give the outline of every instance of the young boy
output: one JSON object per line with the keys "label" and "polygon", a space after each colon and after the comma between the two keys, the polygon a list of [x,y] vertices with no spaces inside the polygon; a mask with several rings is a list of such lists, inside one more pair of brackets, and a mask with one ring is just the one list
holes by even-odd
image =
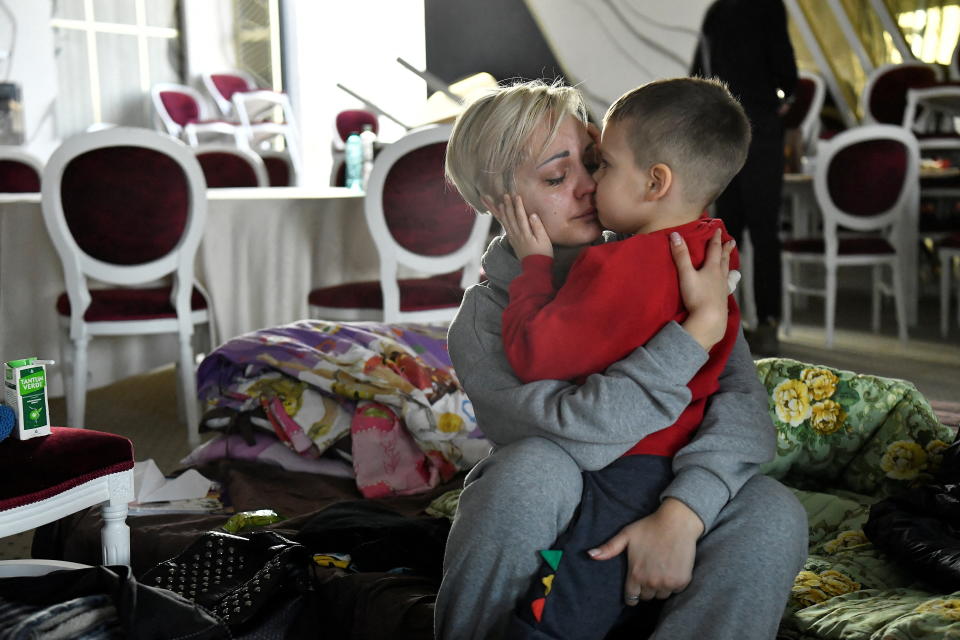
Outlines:
{"label": "young boy", "polygon": [[[669,244],[677,234],[685,240],[695,267],[703,262],[707,244],[718,229],[729,239],[720,220],[702,217],[704,211],[742,167],[749,147],[750,125],[740,105],[718,81],[693,78],[655,81],[626,93],[611,106],[604,119],[596,194],[597,216],[605,229],[628,236],[624,240],[584,248],[573,264],[562,287],[555,291],[552,278],[553,246],[536,211],[527,216],[519,197],[507,197],[497,212],[523,268],[522,274],[510,284],[510,303],[503,314],[504,350],[518,377],[525,382],[548,379],[580,381],[607,368],[650,339],[670,321],[682,322],[686,318]],[[693,400],[673,425],[644,437],[614,463],[599,471],[585,473],[579,516],[544,557],[547,563],[521,608],[513,632],[516,637],[603,637],[620,615],[617,604],[626,568],[622,560],[594,561],[595,546],[659,505],[659,495],[672,478],[671,459],[689,440],[702,421],[707,400],[714,393],[738,333],[741,316],[731,296],[725,337],[710,350],[708,361],[688,383]],[[737,267],[737,256],[732,255],[731,268]]]}

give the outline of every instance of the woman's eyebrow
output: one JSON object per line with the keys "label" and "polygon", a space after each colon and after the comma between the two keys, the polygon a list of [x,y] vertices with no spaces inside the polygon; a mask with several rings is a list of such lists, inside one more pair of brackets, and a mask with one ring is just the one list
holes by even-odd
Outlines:
{"label": "woman's eyebrow", "polygon": [[543,166],[554,160],[561,158],[570,157],[570,151],[563,151],[550,157],[535,167],[538,169]]}

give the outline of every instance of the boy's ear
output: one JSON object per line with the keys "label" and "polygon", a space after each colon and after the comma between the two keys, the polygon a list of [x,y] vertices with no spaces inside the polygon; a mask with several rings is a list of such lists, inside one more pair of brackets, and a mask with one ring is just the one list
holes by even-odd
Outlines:
{"label": "boy's ear", "polygon": [[673,184],[673,176],[672,171],[668,165],[662,163],[658,163],[651,166],[645,175],[646,183],[644,186],[644,192],[647,200],[651,201],[658,200],[666,196]]}

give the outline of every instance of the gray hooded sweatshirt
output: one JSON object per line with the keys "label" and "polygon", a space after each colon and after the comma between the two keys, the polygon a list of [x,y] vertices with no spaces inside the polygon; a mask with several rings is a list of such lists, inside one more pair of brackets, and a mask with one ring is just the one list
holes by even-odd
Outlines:
{"label": "gray hooded sweatshirt", "polygon": [[[564,381],[546,380],[523,384],[513,373],[502,346],[501,315],[509,301],[508,285],[522,270],[504,235],[493,239],[482,259],[487,281],[469,288],[448,333],[448,347],[458,377],[471,401],[481,430],[496,445],[504,445],[532,435],[546,438],[563,447],[584,471],[606,467],[645,436],[674,423],[691,399],[687,383],[707,360],[707,352],[675,322],[670,322],[644,346],[599,374],[591,375],[581,386]],[[692,441],[673,457],[674,479],[660,498],[673,497],[687,504],[703,521],[705,534],[710,529],[718,513],[763,463],[773,459],[777,435],[768,413],[768,397],[757,377],[755,366],[741,333],[719,381],[719,390],[709,399],[705,416]],[[569,348],[589,348],[589,335],[582,342]],[[566,256],[558,255],[557,264],[570,263]]]}

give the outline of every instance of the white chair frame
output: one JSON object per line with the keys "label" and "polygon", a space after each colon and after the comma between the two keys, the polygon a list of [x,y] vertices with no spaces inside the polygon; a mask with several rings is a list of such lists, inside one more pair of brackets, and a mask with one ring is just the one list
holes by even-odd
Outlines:
{"label": "white chair frame", "polygon": [[[299,131],[288,96],[286,94],[265,90],[260,91],[238,92],[233,95],[234,111],[237,115],[248,145],[259,153],[263,142],[279,136],[284,139],[285,148],[289,151],[289,156],[294,168],[294,175],[300,176],[300,148]],[[264,114],[272,112],[275,108],[280,108],[283,116],[283,122],[278,122],[259,120]]]}
{"label": "white chair frame", "polygon": [[[947,98],[956,100],[960,106],[960,86],[939,86],[924,88],[910,89],[907,93],[907,101],[902,126],[914,133],[937,133],[931,130],[935,124],[936,114],[928,110],[923,113],[918,113],[919,104],[925,99],[934,98]],[[924,138],[918,140],[920,151],[934,149],[955,149],[960,148],[960,137],[954,135],[941,138]]]}
{"label": "white chair frame", "polygon": [[[63,266],[66,288],[72,310],[69,318],[61,318],[64,386],[67,397],[68,424],[82,428],[84,420],[87,368],[87,346],[91,337],[175,333],[179,335],[180,349],[179,360],[180,400],[191,446],[199,444],[199,408],[196,393],[195,365],[191,341],[195,325],[206,323],[210,330],[210,346],[216,343],[213,333],[213,314],[210,299],[194,279],[194,260],[203,234],[207,213],[206,187],[201,168],[191,149],[181,142],[148,129],[117,127],[75,136],[65,141],[50,158],[43,173],[41,202],[45,225]],[[67,225],[61,200],[61,183],[64,170],[75,157],[95,149],[116,146],[135,146],[154,150],[173,158],[184,172],[188,187],[188,218],[185,231],[176,247],[166,255],[147,263],[135,265],[114,265],[91,257],[78,246]],[[86,322],[82,317],[92,301],[87,277],[112,285],[127,286],[153,283],[167,276],[173,276],[171,301],[178,317],[146,320]],[[207,300],[207,309],[194,311],[190,308],[193,286],[201,290]]]}
{"label": "white chair frame", "polygon": [[889,71],[896,68],[912,67],[932,69],[938,81],[942,79],[942,72],[940,67],[936,65],[917,61],[909,61],[911,62],[893,63],[886,64],[878,67],[868,76],[863,90],[860,95],[860,105],[862,116],[861,122],[863,125],[872,124],[880,124],[873,115],[869,108],[871,95],[875,86],[879,79]]}
{"label": "white chair frame", "polygon": [[200,145],[200,135],[206,135],[225,136],[233,138],[235,144],[241,148],[246,146],[246,138],[237,124],[226,122],[211,122],[189,123],[183,126],[174,121],[170,116],[162,102],[161,93],[169,91],[187,94],[194,99],[198,106],[200,120],[211,120],[211,113],[207,102],[198,91],[189,86],[173,83],[158,83],[152,87],[150,92],[153,109],[158,120],[168,134],[184,141],[193,146]]}
{"label": "white chair frame", "polygon": [[[954,259],[960,259],[960,248],[946,247],[939,247],[938,252],[941,270],[940,279],[940,325],[942,337],[947,337],[949,330],[950,298],[950,284],[952,277],[952,268]],[[958,280],[956,289],[957,299],[957,326],[960,327],[960,280]]]}
{"label": "white chair frame", "polygon": [[[919,209],[919,151],[916,139],[910,132],[899,126],[878,124],[858,127],[844,132],[827,141],[821,143],[814,175],[814,194],[823,217],[823,235],[826,251],[822,254],[792,252],[785,248],[782,254],[782,328],[787,335],[791,332],[792,318],[791,294],[815,295],[825,297],[825,314],[826,346],[833,346],[837,285],[837,269],[842,266],[873,266],[872,307],[872,329],[878,332],[880,321],[880,293],[892,293],[881,278],[881,267],[888,266],[892,273],[892,291],[895,301],[899,340],[907,341],[907,325],[904,256],[905,228],[913,218],[911,214]],[[839,151],[866,140],[890,139],[903,144],[907,151],[907,165],[902,189],[895,202],[889,209],[876,215],[867,217],[851,215],[839,209],[834,203],[828,191],[827,178],[832,159]],[[839,241],[838,230],[841,226],[847,229],[864,232],[879,231],[895,249],[895,254],[870,254],[838,255]],[[801,263],[823,264],[826,270],[825,289],[802,287],[792,281],[792,266]]]}
{"label": "white chair frame", "polygon": [[814,84],[814,92],[808,110],[803,119],[800,126],[804,157],[812,157],[816,156],[821,124],[820,119],[825,97],[825,82],[819,74],[808,71],[799,71],[799,77],[810,81]]}
{"label": "white chair frame", "polygon": [[312,317],[346,321],[368,320],[388,323],[403,322],[449,322],[456,314],[457,308],[404,312],[400,310],[399,268],[403,267],[431,275],[450,273],[462,268],[461,288],[465,288],[479,281],[480,262],[492,219],[490,215],[477,215],[467,241],[457,251],[441,256],[426,256],[413,253],[398,244],[390,233],[384,214],[382,196],[385,183],[391,168],[398,160],[415,149],[449,140],[452,125],[435,125],[412,130],[399,140],[385,147],[376,158],[368,181],[364,206],[365,219],[374,241],[380,259],[380,283],[383,299],[383,310],[375,310],[310,306]]}
{"label": "white chair frame", "polygon": [[193,147],[195,156],[199,156],[205,153],[222,153],[236,156],[243,159],[250,165],[254,172],[258,183],[257,187],[265,187],[269,186],[269,181],[266,169],[262,157],[248,148],[240,148],[228,145],[208,143]]}
{"label": "white chair frame", "polygon": [[255,79],[247,72],[240,70],[228,70],[230,71],[207,72],[200,74],[202,82],[209,95],[213,98],[215,104],[223,116],[229,118],[236,118],[237,116],[233,101],[223,96],[212,80],[212,76],[217,75],[231,75],[240,77],[245,80],[249,92],[257,89],[257,85]]}
{"label": "white chair frame", "polygon": [[[101,542],[103,563],[109,565],[130,565],[130,530],[125,521],[128,513],[128,504],[134,497],[133,468],[125,471],[102,476],[66,490],[47,499],[0,511],[0,538],[30,530],[93,506],[100,505],[104,523],[101,532]],[[37,575],[42,572],[39,567],[31,568],[25,565],[38,565],[37,560],[0,563],[0,577],[12,575]],[[79,568],[83,565],[76,565],[56,568]]]}

